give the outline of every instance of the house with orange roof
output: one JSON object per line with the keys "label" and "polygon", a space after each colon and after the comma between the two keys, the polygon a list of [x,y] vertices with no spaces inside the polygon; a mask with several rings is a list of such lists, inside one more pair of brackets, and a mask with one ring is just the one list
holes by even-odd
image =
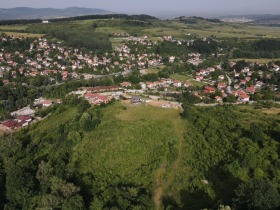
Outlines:
{"label": "house with orange roof", "polygon": [[42,105],[45,107],[50,107],[52,105],[52,101],[50,100],[44,100],[43,102],[42,100]]}
{"label": "house with orange roof", "polygon": [[124,88],[131,87],[132,84],[129,82],[123,82],[119,84],[122,86],[120,87],[126,87]]}
{"label": "house with orange roof", "polygon": [[92,93],[85,93],[84,96],[89,102],[89,103],[98,105],[102,103],[108,103],[110,101],[108,97],[103,95]]}
{"label": "house with orange roof", "polygon": [[220,89],[225,89],[227,86],[227,84],[222,82],[219,82],[217,86],[219,90]]}
{"label": "house with orange roof", "polygon": [[196,81],[200,81],[204,79],[204,77],[202,76],[196,76],[195,79],[196,77]]}
{"label": "house with orange roof", "polygon": [[203,93],[208,93],[206,94],[211,93],[215,93],[215,88],[210,86],[206,86],[203,91]]}
{"label": "house with orange roof", "polygon": [[173,82],[173,86],[176,87],[181,87],[182,85],[181,81],[175,80]]}
{"label": "house with orange roof", "polygon": [[219,96],[215,96],[215,100],[218,102],[222,102],[223,101],[222,97]]}
{"label": "house with orange roof", "polygon": [[250,94],[254,94],[256,90],[254,85],[251,86],[246,88],[245,91],[246,93]]}

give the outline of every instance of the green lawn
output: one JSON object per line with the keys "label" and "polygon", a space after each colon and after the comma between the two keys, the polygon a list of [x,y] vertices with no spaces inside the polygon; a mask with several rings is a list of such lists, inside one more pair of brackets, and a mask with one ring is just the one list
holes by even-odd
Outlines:
{"label": "green lawn", "polygon": [[151,67],[146,70],[146,73],[149,74],[153,74],[157,73],[162,70],[165,66],[163,64],[162,66],[156,67]]}
{"label": "green lawn", "polygon": [[196,86],[201,87],[205,85],[205,83],[194,80],[192,80],[188,81],[194,85],[192,86]]}
{"label": "green lawn", "polygon": [[161,70],[154,68],[150,68],[146,70],[146,73],[149,74],[155,74],[159,72]]}
{"label": "green lawn", "polygon": [[190,79],[190,77],[185,75],[179,74],[175,73],[177,74],[174,74],[170,75],[170,78],[174,80],[178,80],[182,82],[184,82],[189,79]]}

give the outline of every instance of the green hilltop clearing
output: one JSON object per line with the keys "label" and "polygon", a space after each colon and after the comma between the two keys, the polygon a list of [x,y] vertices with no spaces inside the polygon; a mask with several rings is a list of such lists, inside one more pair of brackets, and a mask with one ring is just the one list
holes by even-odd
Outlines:
{"label": "green hilltop clearing", "polygon": [[[280,179],[278,175],[280,171],[276,165],[280,163],[278,158],[279,140],[279,108],[270,109],[250,106],[230,107],[200,108],[189,105],[184,106],[184,112],[172,109],[166,109],[144,105],[135,105],[125,102],[116,102],[105,107],[91,108],[83,113],[79,104],[74,106],[69,104],[62,105],[44,120],[0,142],[0,149],[4,156],[4,165],[9,177],[6,187],[7,195],[11,206],[15,205],[27,208],[34,206],[43,208],[54,207],[65,209],[72,202],[76,201],[76,206],[68,209],[86,208],[97,209],[109,209],[113,208],[124,209],[136,208],[143,209],[188,209],[217,208],[221,204],[233,206],[240,210],[242,206],[255,205],[255,201],[258,197],[249,198],[240,192],[253,188],[252,183],[258,182],[264,186],[270,186],[272,191],[267,201],[270,205],[278,205],[274,199],[279,196],[274,189],[279,187]],[[8,170],[14,164],[21,164],[16,179],[21,180],[24,176],[26,181],[13,183]],[[94,129],[85,129],[87,124],[83,124],[84,115],[92,116],[92,122],[97,116],[100,120]],[[79,188],[65,196],[56,193],[72,183]],[[37,177],[41,170],[50,170],[44,179]],[[60,202],[50,204],[46,199],[51,196]],[[22,185],[31,193],[25,194],[21,193]],[[11,157],[10,148],[17,152],[15,156]],[[35,182],[39,180],[38,186],[24,184]],[[17,196],[27,200],[17,204],[18,200]],[[6,161],[14,159],[14,162],[8,165]],[[267,192],[259,191],[260,195]],[[33,196],[28,199],[24,196]],[[12,138],[16,138],[17,144]],[[263,202],[261,210],[265,206]],[[57,185],[58,179],[61,184]]]}

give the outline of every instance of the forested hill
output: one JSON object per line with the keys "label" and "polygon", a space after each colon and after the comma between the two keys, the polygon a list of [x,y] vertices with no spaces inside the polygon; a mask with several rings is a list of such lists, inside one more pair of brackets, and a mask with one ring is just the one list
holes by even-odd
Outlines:
{"label": "forested hill", "polygon": [[[90,15],[76,16],[60,18],[50,18],[48,19],[50,23],[57,22],[67,22],[79,20],[93,20],[104,19],[102,20],[110,19],[114,19],[133,20],[143,21],[157,19],[156,17],[151,16],[143,14],[137,15],[116,14],[93,14],[95,15]],[[11,25],[24,24],[41,23],[42,21],[42,19],[30,19],[24,18],[26,19],[7,19],[1,20],[0,18],[0,25]],[[0,11],[1,13],[1,8]]]}
{"label": "forested hill", "polygon": [[231,209],[222,207],[227,204],[234,209],[278,209],[280,205],[279,136],[280,136],[279,117],[275,108],[268,109],[260,106],[238,106],[200,108],[185,104],[181,117],[178,110],[166,109],[149,106],[133,105],[123,102],[114,102],[100,107],[90,108],[89,104],[80,98],[69,96],[64,99],[64,104],[51,107],[44,114],[52,113],[44,120],[0,141],[0,209],[61,209],[65,210],[90,209],[188,209],[192,210],[205,209]]}
{"label": "forested hill", "polygon": [[4,9],[0,9],[0,20],[24,19],[44,19],[61,18],[78,16],[91,15],[101,14],[105,14],[114,13],[109,11],[100,9],[90,8],[71,7],[63,9],[45,8],[36,8],[22,7],[18,7],[16,8]]}

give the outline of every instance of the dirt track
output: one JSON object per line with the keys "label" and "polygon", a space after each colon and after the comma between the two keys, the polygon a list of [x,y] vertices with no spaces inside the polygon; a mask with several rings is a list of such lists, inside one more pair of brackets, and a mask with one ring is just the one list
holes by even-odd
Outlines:
{"label": "dirt track", "polygon": [[0,131],[2,131],[4,133],[9,134],[15,132],[11,129],[6,127],[1,124],[0,125]]}

